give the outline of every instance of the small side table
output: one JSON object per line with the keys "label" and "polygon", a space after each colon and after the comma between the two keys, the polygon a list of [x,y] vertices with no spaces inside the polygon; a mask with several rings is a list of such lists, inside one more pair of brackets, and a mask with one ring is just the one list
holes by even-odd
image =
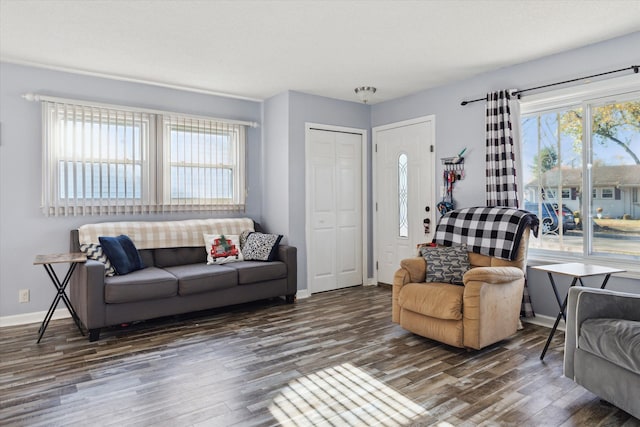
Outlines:
{"label": "small side table", "polygon": [[543,360],[552,339],[557,329],[561,317],[566,321],[565,313],[566,309],[568,290],[563,301],[561,301],[553,276],[555,274],[569,276],[573,278],[570,287],[574,286],[579,282],[580,286],[584,286],[582,279],[584,277],[605,275],[600,288],[605,288],[609,279],[612,274],[626,271],[622,269],[579,263],[562,263],[560,264],[555,264],[539,266],[533,266],[530,268],[547,272],[552,287],[560,310],[557,316],[554,324],[541,355],[539,360]]}
{"label": "small side table", "polygon": [[[78,263],[85,263],[87,258],[84,253],[79,252],[75,253],[69,253],[42,255],[37,255],[33,263],[35,265],[43,265],[57,291],[56,295],[48,311],[38,332],[39,333],[37,343],[39,343],[47,327],[60,300],[62,300],[66,306],[79,330],[84,337],[84,334],[80,320],[65,292],[65,290]],[[69,268],[61,283],[52,266],[57,263],[70,263]]]}

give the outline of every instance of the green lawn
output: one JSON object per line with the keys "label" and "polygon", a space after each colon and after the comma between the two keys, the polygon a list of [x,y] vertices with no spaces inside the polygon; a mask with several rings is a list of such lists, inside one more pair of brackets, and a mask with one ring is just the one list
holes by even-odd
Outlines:
{"label": "green lawn", "polygon": [[611,219],[599,219],[595,218],[594,220],[597,225],[622,232],[640,232],[640,220],[633,220]]}

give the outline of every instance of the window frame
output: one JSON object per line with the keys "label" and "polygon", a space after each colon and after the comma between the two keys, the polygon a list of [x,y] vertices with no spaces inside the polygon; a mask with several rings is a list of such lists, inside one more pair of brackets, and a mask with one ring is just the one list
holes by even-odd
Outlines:
{"label": "window frame", "polygon": [[615,198],[615,188],[613,187],[601,187],[600,190],[600,199],[605,200],[614,200]]}
{"label": "window frame", "polygon": [[[33,95],[35,100],[42,101],[42,170],[43,176],[41,193],[43,213],[47,216],[70,215],[112,215],[161,212],[231,211],[242,212],[246,207],[246,160],[247,126],[256,127],[258,123],[214,118],[210,117],[78,100]],[[235,151],[230,164],[214,165],[231,169],[233,184],[230,188],[231,198],[193,198],[178,202],[171,195],[170,135],[171,121],[177,117],[187,122],[208,123],[209,129],[225,130],[233,139],[232,144]],[[94,184],[96,178],[103,180],[104,174],[101,169],[103,162],[110,171],[114,166],[119,172],[121,165],[134,167],[133,173],[116,174],[114,179],[116,183],[124,182],[125,188],[124,194],[103,183]],[[110,151],[111,137],[117,145],[116,156],[104,155],[105,150]],[[109,134],[111,122],[115,128],[124,128],[123,133]],[[91,150],[96,146],[91,144],[100,144],[97,155]],[[140,170],[140,182],[136,184],[137,174],[137,165]],[[109,183],[113,175],[106,171]],[[129,149],[135,150],[135,155],[130,155]],[[93,133],[99,135],[95,143]],[[124,145],[126,152],[118,151]]]}
{"label": "window frame", "polygon": [[[520,115],[518,122],[522,117],[538,113],[550,113],[577,107],[581,107],[585,115],[585,122],[583,126],[582,175],[583,194],[591,196],[591,200],[601,200],[602,192],[592,185],[591,172],[592,146],[591,123],[591,109],[614,101],[619,103],[636,100],[640,97],[640,81],[635,74],[622,77],[614,78],[557,90],[526,96],[519,100]],[[593,228],[588,227],[583,236],[583,247],[582,252],[566,252],[535,248],[530,248],[529,255],[533,261],[550,262],[574,262],[578,260],[587,263],[605,263],[625,268],[631,276],[635,277],[640,274],[640,256],[599,253],[589,253],[589,243],[593,241]],[[588,218],[595,215],[588,210],[591,203],[584,202],[580,213],[582,218]],[[524,201],[524,185],[520,185],[519,199]],[[524,159],[520,159],[519,166],[523,167]],[[604,200],[613,200],[616,196],[613,188],[613,198]],[[523,152],[522,145],[519,151]],[[520,144],[524,143],[521,138]]]}
{"label": "window frame", "polygon": [[[186,166],[178,162],[173,162],[171,158],[171,132],[174,127],[179,126],[184,128],[189,127],[194,130],[190,133],[201,135],[200,126],[192,124],[193,120],[197,123],[208,121],[212,123],[217,121],[198,118],[187,115],[177,115],[172,118],[164,117],[159,120],[159,127],[161,127],[162,141],[161,147],[157,150],[162,152],[160,163],[162,172],[160,176],[161,188],[159,189],[164,205],[178,205],[189,206],[191,210],[210,210],[212,206],[221,206],[221,210],[228,210],[232,206],[241,206],[244,210],[245,203],[246,161],[245,157],[246,145],[246,132],[243,126],[232,129],[221,129],[217,126],[208,126],[210,131],[216,130],[211,134],[220,133],[227,133],[234,140],[230,142],[234,149],[228,156],[235,158],[236,162],[226,163],[194,163],[191,167],[207,167],[213,169],[232,169],[232,196],[228,198],[181,198],[172,196],[171,179],[171,167]],[[180,124],[175,123],[176,118],[184,122]],[[187,120],[191,122],[190,126],[186,125]]]}

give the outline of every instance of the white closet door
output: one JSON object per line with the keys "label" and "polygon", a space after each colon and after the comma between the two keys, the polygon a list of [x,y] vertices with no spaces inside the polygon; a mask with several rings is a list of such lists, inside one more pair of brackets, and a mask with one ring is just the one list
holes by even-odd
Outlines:
{"label": "white closet door", "polygon": [[311,129],[308,133],[307,154],[308,158],[307,185],[309,204],[310,229],[307,255],[308,263],[309,290],[314,293],[362,284],[362,136],[357,134]]}

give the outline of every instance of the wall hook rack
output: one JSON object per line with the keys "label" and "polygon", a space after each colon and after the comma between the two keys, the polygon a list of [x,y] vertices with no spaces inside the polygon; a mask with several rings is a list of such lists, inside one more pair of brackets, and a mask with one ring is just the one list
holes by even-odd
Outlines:
{"label": "wall hook rack", "polygon": [[456,175],[456,179],[460,180],[464,178],[464,157],[454,156],[456,157],[451,157],[441,158],[442,163],[444,166],[444,171],[450,172],[454,172]]}

